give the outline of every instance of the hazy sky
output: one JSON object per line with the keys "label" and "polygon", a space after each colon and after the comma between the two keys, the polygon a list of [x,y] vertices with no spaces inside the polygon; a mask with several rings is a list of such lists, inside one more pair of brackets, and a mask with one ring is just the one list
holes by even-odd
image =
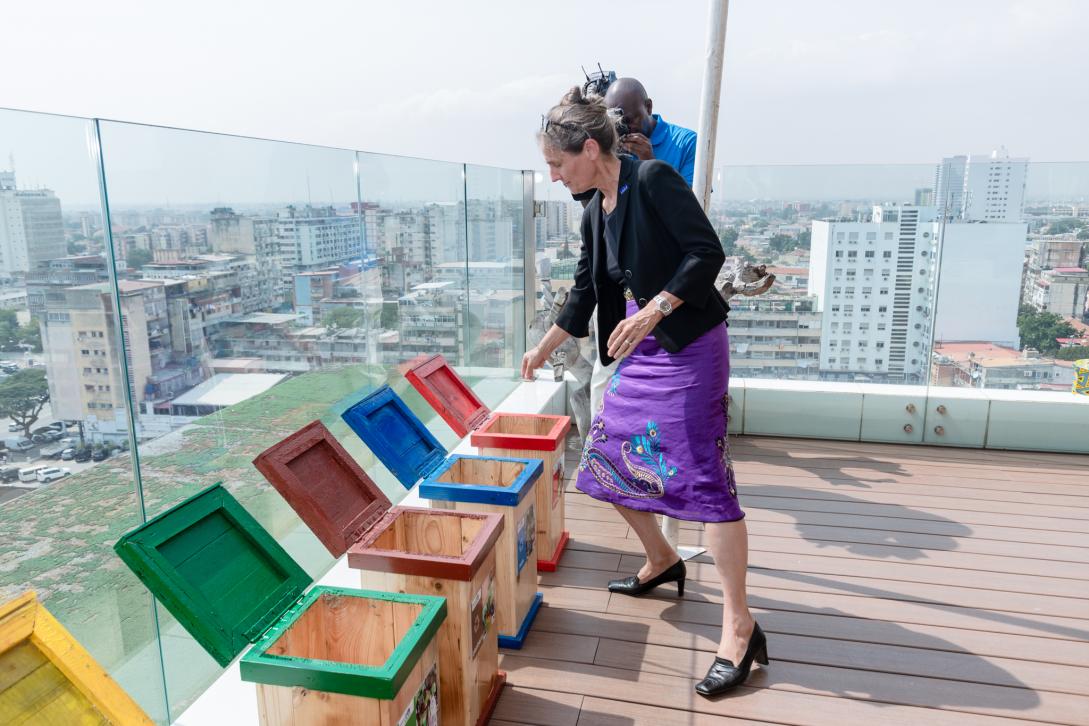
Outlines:
{"label": "hazy sky", "polygon": [[[542,113],[580,76],[579,66],[597,63],[641,79],[667,120],[696,127],[706,38],[707,3],[697,1],[601,3],[421,2],[206,2],[164,5],[128,1],[7,3],[3,14],[0,106],[143,122],[389,153],[519,168],[541,168],[533,137]],[[999,145],[1035,161],[1089,161],[1089,50],[1089,11],[1078,0],[915,0],[911,2],[733,0],[730,9],[717,164],[932,164],[944,155],[985,151]],[[345,178],[333,157],[323,152],[315,170],[293,175],[290,193],[322,200],[340,195]],[[0,124],[0,167],[12,149],[24,180],[53,175],[49,152],[14,150],[13,133]],[[128,174],[133,202],[146,192],[154,154],[140,162],[134,153],[112,164],[119,177]],[[233,195],[233,183],[227,174],[214,194]],[[178,191],[160,179],[163,195]],[[73,148],[85,146],[80,129]]]}

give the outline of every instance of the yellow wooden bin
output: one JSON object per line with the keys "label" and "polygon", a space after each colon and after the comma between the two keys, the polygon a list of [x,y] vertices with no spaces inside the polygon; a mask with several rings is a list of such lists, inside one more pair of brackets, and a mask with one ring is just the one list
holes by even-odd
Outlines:
{"label": "yellow wooden bin", "polygon": [[0,606],[0,725],[15,726],[109,724],[118,726],[137,725],[152,726],[153,722],[39,601],[34,593],[28,592]]}

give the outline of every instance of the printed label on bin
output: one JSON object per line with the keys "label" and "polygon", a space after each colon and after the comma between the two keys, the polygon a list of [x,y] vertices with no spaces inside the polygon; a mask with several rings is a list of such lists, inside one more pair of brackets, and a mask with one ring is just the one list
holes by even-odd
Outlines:
{"label": "printed label on bin", "polygon": [[528,559],[532,555],[536,538],[536,528],[535,505],[531,504],[526,511],[518,526],[517,533],[518,557],[518,566],[517,568],[519,576]]}
{"label": "printed label on bin", "polygon": [[562,495],[563,482],[565,470],[564,460],[561,454],[556,463],[553,474],[552,489],[552,508],[554,509],[558,506],[559,500]]}
{"label": "printed label on bin", "polygon": [[495,612],[495,586],[494,573],[489,573],[482,584],[481,588],[473,595],[471,606],[471,623],[473,646],[471,656],[475,658],[494,620]]}
{"label": "printed label on bin", "polygon": [[398,726],[439,726],[439,687],[437,663],[431,669],[418,690],[415,696],[398,722]]}

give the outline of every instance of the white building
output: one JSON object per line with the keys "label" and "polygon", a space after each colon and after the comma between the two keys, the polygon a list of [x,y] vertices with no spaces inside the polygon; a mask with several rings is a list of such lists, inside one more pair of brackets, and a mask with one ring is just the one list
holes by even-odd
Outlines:
{"label": "white building", "polygon": [[0,172],[0,273],[27,272],[52,259],[64,257],[67,252],[63,228],[63,221],[60,201],[51,190],[17,190],[14,172]]}
{"label": "white building", "polygon": [[308,206],[300,209],[289,205],[277,215],[275,235],[279,254],[279,266],[287,289],[291,288],[292,278],[295,273],[319,269],[360,257],[362,253],[362,228],[359,215],[338,215],[332,207],[317,208]]}
{"label": "white building", "polygon": [[1004,147],[988,155],[978,154],[956,156],[944,158],[937,168],[935,182],[935,200],[940,218],[967,221],[1004,222],[1021,222],[1028,165],[1028,158],[1010,158]]}
{"label": "white building", "polygon": [[1087,295],[1089,295],[1089,270],[1077,267],[1062,267],[1043,271],[1036,280],[1027,302],[1040,311],[1057,314],[1063,317],[1081,319],[1086,312]]}
{"label": "white building", "polygon": [[872,380],[915,383],[925,380],[930,338],[930,324],[934,287],[937,209],[933,207],[875,207],[870,222],[813,222],[808,294],[816,296],[821,317],[820,366],[823,378]]}

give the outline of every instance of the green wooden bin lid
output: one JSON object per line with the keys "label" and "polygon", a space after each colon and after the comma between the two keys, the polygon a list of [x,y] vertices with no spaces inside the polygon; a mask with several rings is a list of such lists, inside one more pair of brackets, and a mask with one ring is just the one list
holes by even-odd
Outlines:
{"label": "green wooden bin lid", "polygon": [[226,666],[249,644],[255,642],[297,601],[312,581],[310,577],[219,482],[124,535],[113,547],[120,557],[172,614],[221,666]]}

